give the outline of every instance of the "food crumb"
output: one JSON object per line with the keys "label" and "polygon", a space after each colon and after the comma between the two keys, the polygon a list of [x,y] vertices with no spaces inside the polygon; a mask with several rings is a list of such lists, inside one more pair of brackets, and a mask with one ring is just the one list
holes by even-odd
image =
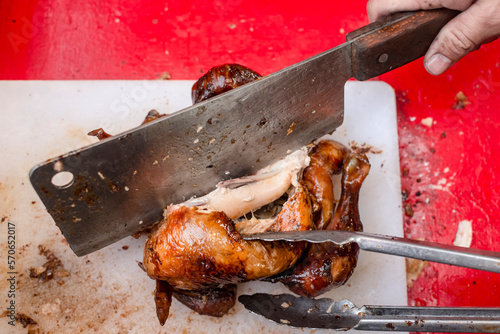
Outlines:
{"label": "food crumb", "polygon": [[401,193],[402,197],[402,201],[407,201],[409,196],[409,191],[405,189],[404,190],[403,189]]}
{"label": "food crumb", "polygon": [[426,117],[428,118],[424,118],[421,120],[421,124],[426,126],[430,128],[431,126],[432,128],[433,122],[433,118],[431,117]]}
{"label": "food crumb", "polygon": [[412,206],[410,203],[406,203],[408,204],[405,204],[404,211],[405,209],[405,214],[410,217],[413,217],[414,213]]}
{"label": "food crumb", "polygon": [[466,108],[464,107],[471,104],[470,102],[462,91],[461,91],[456,94],[454,104],[452,105],[452,109],[458,110],[462,110]]}
{"label": "food crumb", "polygon": [[153,109],[149,111],[144,120],[141,124],[145,124],[155,120],[166,116],[166,114],[160,114],[157,110]]}
{"label": "food crumb", "polygon": [[55,315],[61,312],[61,300],[58,298],[57,297],[54,301],[54,303],[47,303],[43,305],[42,304],[41,310],[42,314],[47,315]]}
{"label": "food crumb", "polygon": [[32,278],[38,278],[40,282],[44,283],[52,279],[58,268],[63,266],[61,260],[56,257],[50,250],[46,249],[43,245],[39,245],[39,254],[45,256],[48,261],[41,266],[34,268],[29,268],[30,274],[28,275]]}
{"label": "food crumb", "polygon": [[348,144],[351,150],[358,154],[364,154],[368,153],[375,154],[381,154],[382,150],[376,148],[365,143],[361,144],[356,143],[355,141],[350,141]]}
{"label": "food crumb", "polygon": [[293,132],[296,125],[295,121],[294,123],[293,121],[292,123],[287,131],[287,136],[291,134]]}
{"label": "food crumb", "polygon": [[57,272],[57,276],[60,277],[66,277],[70,276],[70,272],[66,270],[62,269],[64,270],[60,270]]}
{"label": "food crumb", "polygon": [[286,302],[283,302],[281,305],[282,308],[286,308],[290,307],[290,304]]}
{"label": "food crumb", "polygon": [[463,220],[459,222],[455,239],[453,242],[453,245],[461,247],[470,247],[470,246],[472,242],[472,234],[473,234],[471,221],[465,220]]}
{"label": "food crumb", "polygon": [[171,76],[169,72],[167,71],[165,71],[161,74],[160,79],[161,80],[170,80],[171,78]]}
{"label": "food crumb", "polygon": [[103,128],[98,128],[87,133],[88,136],[93,136],[98,138],[98,140],[103,140],[112,136],[112,135],[103,130]]}
{"label": "food crumb", "polygon": [[290,324],[290,321],[285,319],[280,319],[280,322],[284,324]]}
{"label": "food crumb", "polygon": [[413,282],[418,279],[418,278],[428,264],[428,263],[429,262],[420,260],[407,258],[406,261],[406,274],[407,280],[406,278],[407,287],[411,288],[412,287],[414,283]]}
{"label": "food crumb", "polygon": [[125,245],[123,246],[122,247],[123,250],[128,250],[129,248],[129,246],[127,245]]}

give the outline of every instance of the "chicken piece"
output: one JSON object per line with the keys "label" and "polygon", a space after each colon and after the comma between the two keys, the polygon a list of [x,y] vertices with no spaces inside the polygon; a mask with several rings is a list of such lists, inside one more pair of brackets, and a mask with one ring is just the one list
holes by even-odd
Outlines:
{"label": "chicken piece", "polygon": [[[282,282],[293,292],[303,296],[314,297],[324,293],[334,287],[343,285],[352,274],[357,262],[359,247],[355,244],[339,246],[332,243],[322,243],[320,244],[310,244],[306,253],[296,266],[271,279],[272,282]],[[341,185],[341,196],[333,217],[327,224],[322,226],[327,230],[339,230],[362,231],[363,227],[360,220],[358,207],[359,193],[362,183],[368,174],[370,167],[366,156],[347,152],[336,149],[333,151],[338,158],[345,154],[345,160],[343,167]],[[318,182],[309,182],[317,189],[320,178],[315,180]],[[325,181],[325,188],[330,188],[329,183]],[[340,160],[336,158],[332,161],[338,162]],[[323,217],[318,221],[323,222]]]}
{"label": "chicken piece", "polygon": [[[208,207],[189,207],[181,205],[169,213],[156,232],[151,235],[146,243],[143,263],[149,276],[152,278],[166,281],[178,290],[201,290],[222,284],[231,284],[273,276],[291,267],[299,258],[305,248],[305,243],[246,241],[242,239],[234,224],[224,212],[214,210]],[[275,231],[309,230],[313,225],[310,202],[305,188],[299,187],[287,202],[273,224],[269,229]]]}
{"label": "chicken piece", "polygon": [[316,229],[323,230],[332,218],[335,208],[334,189],[332,175],[339,174],[342,170],[343,165],[349,149],[343,145],[333,140],[324,140],[314,146],[310,154],[311,160],[309,166],[304,170],[302,182],[304,183],[317,204],[314,213]]}
{"label": "chicken piece", "polygon": [[212,68],[195,83],[192,88],[192,99],[193,105],[212,97],[261,78],[261,75],[254,71],[244,66],[236,64],[226,64]]}
{"label": "chicken piece", "polygon": [[[250,182],[248,177],[243,181],[237,179],[233,182],[245,185],[232,189],[224,188],[225,195],[232,200],[227,203],[228,208],[235,206],[243,206],[252,212],[262,205],[261,200],[250,200],[259,197],[261,193],[269,199],[279,198],[293,184],[289,197],[277,217],[261,221],[253,216],[250,220],[243,218],[235,223],[224,212],[207,205],[198,207],[193,205],[193,201],[189,201],[184,204],[170,206],[165,211],[165,217],[156,231],[151,234],[146,243],[143,264],[146,271],[151,278],[163,281],[174,289],[171,295],[200,314],[222,316],[234,305],[236,294],[236,283],[259,279],[275,275],[291,267],[302,255],[306,247],[305,243],[246,241],[241,238],[240,231],[245,229],[279,231],[308,230],[313,228],[312,209],[307,189],[297,181],[301,170],[296,168],[292,174],[284,165],[283,170],[265,174],[279,184],[285,183],[285,187],[276,188],[277,194],[269,193],[268,183],[262,175],[258,176],[254,182]],[[165,303],[168,299],[164,297],[156,300],[160,323],[171,305]],[[304,161],[298,164],[305,166],[307,155],[298,154],[294,157],[301,157]],[[283,162],[279,162],[269,169],[274,170]],[[239,196],[232,196],[231,192],[236,192]],[[202,201],[208,201],[209,195]],[[249,202],[253,205],[248,208]]]}
{"label": "chicken piece", "polygon": [[221,317],[225,314],[234,306],[236,298],[236,284],[227,284],[212,288],[196,291],[185,291],[175,290],[168,282],[160,280],[156,280],[155,299],[157,317],[162,327],[168,318],[172,299],[172,296],[185,305],[202,315],[208,315],[217,317]]}
{"label": "chicken piece", "polygon": [[173,294],[178,301],[200,314],[217,317],[221,317],[229,311],[234,305],[236,300],[237,284],[226,284],[217,287],[196,291],[188,291],[174,290]]}
{"label": "chicken piece", "polygon": [[156,288],[154,294],[156,309],[157,317],[162,327],[166,321],[168,317],[172,299],[173,287],[165,281],[156,280]]}

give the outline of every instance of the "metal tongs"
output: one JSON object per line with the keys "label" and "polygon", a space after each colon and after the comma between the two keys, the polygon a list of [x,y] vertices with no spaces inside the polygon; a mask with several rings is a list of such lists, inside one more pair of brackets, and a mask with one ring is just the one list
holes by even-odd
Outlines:
{"label": "metal tongs", "polygon": [[[401,331],[422,332],[457,332],[480,333],[500,333],[500,308],[450,307],[369,306],[356,307],[351,301],[345,300],[338,302],[328,298],[314,299],[289,295],[272,295],[259,293],[252,295],[241,295],[239,300],[246,308],[275,322],[295,327],[324,328],[340,330]],[[274,241],[278,240],[295,241],[307,241],[315,243],[332,242],[339,245],[354,242],[363,250],[423,260],[500,273],[500,253],[490,251],[466,248],[404,238],[359,232],[343,231],[296,231],[292,232],[269,232],[242,236],[247,240],[255,240]]]}
{"label": "metal tongs", "polygon": [[468,268],[500,273],[500,253],[489,251],[448,245],[426,241],[422,241],[399,237],[360,232],[337,230],[311,230],[309,231],[270,232],[242,235],[245,240],[252,240],[275,241],[281,240],[290,241],[307,241],[313,243],[331,242],[340,245],[347,244],[353,242],[357,243],[360,249],[368,251],[381,253],[435,262]]}
{"label": "metal tongs", "polygon": [[265,317],[277,323],[297,327],[304,327],[324,329],[347,330],[351,329],[373,331],[438,332],[487,333],[500,333],[500,308],[471,308],[386,306],[368,306],[356,307],[349,299],[338,302],[328,298],[320,299],[313,299],[285,294],[281,295],[272,295],[259,293],[252,295],[240,295],[239,300],[248,310]]}

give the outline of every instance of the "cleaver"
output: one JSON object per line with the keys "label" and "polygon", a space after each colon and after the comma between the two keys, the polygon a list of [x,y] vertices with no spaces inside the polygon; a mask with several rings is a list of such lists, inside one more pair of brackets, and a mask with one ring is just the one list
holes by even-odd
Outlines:
{"label": "cleaver", "polygon": [[157,120],[85,147],[45,161],[33,167],[30,173],[30,182],[76,255],[83,256],[146,228],[159,221],[165,206],[208,193],[219,181],[250,174],[282,158],[289,153],[334,130],[343,123],[344,85],[348,79],[367,80],[401,66],[424,55],[439,30],[459,12],[440,9],[397,14],[363,27],[348,34],[346,43],[258,80]]}

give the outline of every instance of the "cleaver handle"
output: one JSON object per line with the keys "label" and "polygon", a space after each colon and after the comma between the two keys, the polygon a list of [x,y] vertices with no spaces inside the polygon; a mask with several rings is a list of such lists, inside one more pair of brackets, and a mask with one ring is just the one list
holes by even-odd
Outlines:
{"label": "cleaver handle", "polygon": [[355,79],[363,81],[377,76],[404,65],[423,56],[443,26],[456,16],[460,12],[443,8],[439,9],[423,11],[398,13],[365,26],[346,35],[347,41],[352,41],[352,74]]}

